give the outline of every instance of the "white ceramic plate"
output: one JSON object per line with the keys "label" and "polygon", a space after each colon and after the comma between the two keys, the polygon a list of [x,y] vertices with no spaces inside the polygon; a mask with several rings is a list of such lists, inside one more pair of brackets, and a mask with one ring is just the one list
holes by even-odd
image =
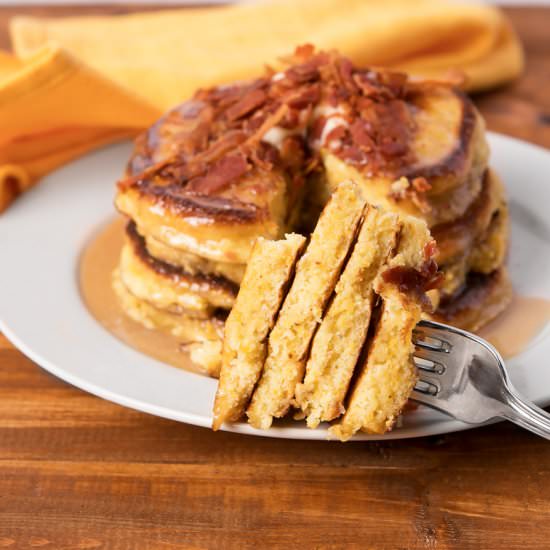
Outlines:
{"label": "white ceramic plate", "polygon": [[[77,277],[79,256],[94,232],[113,216],[114,181],[118,178],[130,152],[130,145],[125,143],[93,153],[57,171],[20,199],[0,219],[0,330],[25,354],[45,369],[72,384],[94,394],[117,403],[156,415],[201,426],[210,426],[212,404],[216,386],[216,380],[167,366],[130,348],[115,338],[93,319],[80,298]],[[512,222],[511,273],[516,291],[523,295],[550,299],[550,219],[547,212],[550,201],[550,153],[532,145],[499,135],[491,134],[492,163],[507,185],[511,207]],[[508,361],[510,375],[518,390],[542,406],[550,403],[550,327],[546,326],[522,353]],[[405,438],[456,431],[470,427],[434,411],[422,408],[405,416],[402,425],[381,438]],[[326,439],[326,429],[309,430],[302,423],[287,423],[263,433],[243,423],[227,428],[232,431],[249,434],[302,439]],[[356,439],[381,439],[375,436],[358,435]]]}

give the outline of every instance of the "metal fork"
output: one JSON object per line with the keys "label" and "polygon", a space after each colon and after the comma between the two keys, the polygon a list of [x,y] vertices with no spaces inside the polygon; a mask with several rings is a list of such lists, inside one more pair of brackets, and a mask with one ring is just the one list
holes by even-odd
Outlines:
{"label": "metal fork", "polygon": [[506,371],[504,361],[494,347],[480,337],[453,327],[430,321],[421,321],[416,327],[413,338],[415,346],[414,361],[419,371],[419,379],[412,394],[411,399],[447,414],[465,423],[480,424],[496,418],[506,419],[546,439],[550,439],[550,414],[521,397],[511,383]]}

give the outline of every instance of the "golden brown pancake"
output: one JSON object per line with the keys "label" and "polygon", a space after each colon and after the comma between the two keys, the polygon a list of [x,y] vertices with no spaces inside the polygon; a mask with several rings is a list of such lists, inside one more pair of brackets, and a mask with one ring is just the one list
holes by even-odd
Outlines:
{"label": "golden brown pancake", "polygon": [[202,257],[188,251],[168,246],[154,237],[148,236],[145,240],[147,250],[152,257],[181,268],[188,273],[194,275],[212,275],[218,277],[222,277],[238,285],[241,281],[246,267],[245,263],[241,264],[228,262],[220,262]]}
{"label": "golden brown pancake", "polygon": [[[444,274],[442,289],[429,292],[435,304],[440,303],[449,322],[463,323],[464,309],[454,308],[479,274],[503,273],[508,239],[508,217],[504,192],[495,175],[488,171],[488,150],[483,120],[468,97],[447,83],[413,80],[401,73],[357,67],[336,52],[316,52],[309,46],[298,48],[282,72],[267,71],[262,78],[198,91],[190,100],[173,109],[138,138],[124,178],[117,185],[116,207],[131,218],[143,240],[147,262],[130,250],[123,255],[120,273],[137,298],[158,309],[208,319],[218,308],[229,309],[257,237],[280,239],[289,229],[309,232],[339,182],[350,179],[356,182],[363,200],[401,216],[412,215],[426,222],[440,247],[437,258]],[[498,308],[476,311],[472,305],[467,316],[470,327],[489,320]],[[150,268],[158,261],[180,269],[186,275],[166,276]],[[193,284],[206,276],[207,284]]]}

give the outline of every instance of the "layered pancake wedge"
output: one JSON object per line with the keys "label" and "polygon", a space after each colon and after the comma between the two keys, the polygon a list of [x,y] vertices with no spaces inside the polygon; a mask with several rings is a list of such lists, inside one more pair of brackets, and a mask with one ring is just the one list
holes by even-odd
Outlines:
{"label": "layered pancake wedge", "polygon": [[272,328],[292,275],[297,258],[306,241],[305,237],[295,234],[288,234],[284,240],[270,241],[260,238],[256,241],[244,276],[239,294],[225,324],[221,372],[214,407],[213,429],[217,430],[224,422],[237,420],[242,417],[251,395],[260,376],[267,353],[267,338]]}
{"label": "layered pancake wedge", "polygon": [[296,387],[296,402],[306,416],[308,428],[316,428],[320,422],[332,420],[344,412],[344,400],[369,327],[374,299],[373,283],[393,252],[400,229],[398,218],[395,214],[384,213],[373,207],[368,206],[351,254],[336,286],[334,294],[326,313],[314,337],[303,383]]}
{"label": "layered pancake wedge", "polygon": [[305,252],[297,263],[296,274],[268,340],[268,351],[261,376],[247,411],[249,421],[254,427],[266,429],[271,426],[273,417],[281,417],[286,414],[292,402],[297,384],[302,381],[309,348],[312,337],[323,316],[324,310],[337,282],[340,272],[352,243],[366,203],[360,194],[357,186],[350,182],[344,182],[336,189],[321,215]]}
{"label": "layered pancake wedge", "polygon": [[330,433],[342,440],[347,440],[360,430],[370,433],[380,434],[390,430],[408,399],[417,379],[417,373],[412,358],[414,347],[412,340],[413,329],[421,318],[423,303],[427,301],[424,292],[428,288],[433,274],[435,245],[425,222],[411,217],[402,218],[402,226],[396,255],[389,262],[387,268],[377,279],[375,285],[376,292],[382,299],[380,314],[372,339],[369,344],[363,364],[358,365],[358,374],[348,400],[345,412],[337,424],[330,428]]}

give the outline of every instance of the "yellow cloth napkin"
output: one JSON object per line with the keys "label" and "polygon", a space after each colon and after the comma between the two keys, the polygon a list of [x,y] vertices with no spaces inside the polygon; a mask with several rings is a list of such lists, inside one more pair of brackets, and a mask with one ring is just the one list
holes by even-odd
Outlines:
{"label": "yellow cloth napkin", "polygon": [[132,133],[148,125],[164,110],[188,97],[199,87],[252,77],[260,72],[264,64],[276,64],[278,58],[291,52],[296,45],[308,42],[320,48],[336,48],[361,65],[387,66],[425,76],[443,76],[450,71],[461,71],[465,76],[467,90],[484,89],[514,78],[521,72],[523,61],[521,47],[510,25],[501,12],[491,7],[434,0],[281,0],[250,5],[163,11],[117,16],[95,16],[41,19],[22,17],[13,19],[10,30],[16,57],[0,53],[0,211],[21,191],[60,164],[94,147]]}
{"label": "yellow cloth napkin", "polygon": [[0,58],[0,136],[0,212],[8,206],[16,196],[28,188],[42,176],[71,159],[95,147],[131,135],[151,122],[161,111],[138,98],[129,90],[88,68],[65,51],[53,46],[46,45],[24,61],[19,61],[4,54]]}

